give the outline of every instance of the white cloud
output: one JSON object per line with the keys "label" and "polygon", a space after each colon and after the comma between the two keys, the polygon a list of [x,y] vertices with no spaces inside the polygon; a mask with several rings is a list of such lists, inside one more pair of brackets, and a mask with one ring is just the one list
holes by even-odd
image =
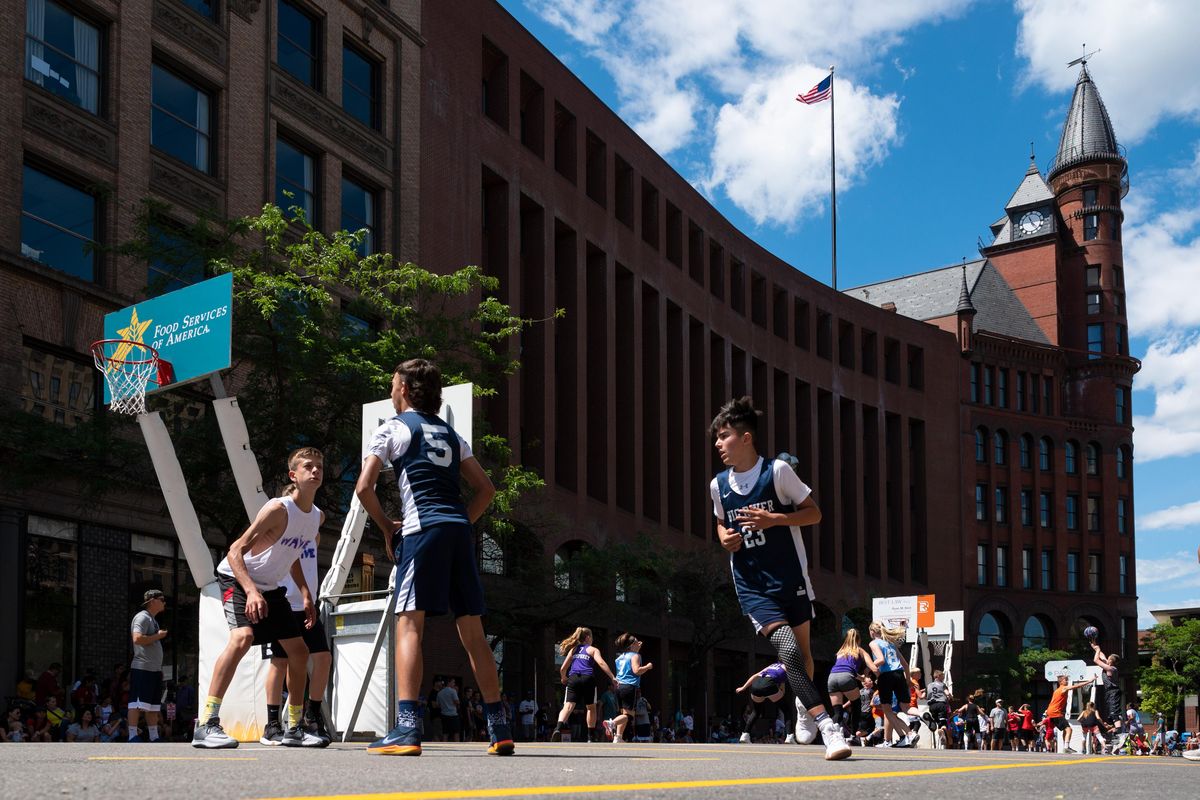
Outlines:
{"label": "white cloud", "polygon": [[[535,12],[579,41],[616,81],[619,114],[654,148],[664,154],[698,143],[706,152],[696,167],[695,181],[711,193],[721,191],[756,220],[790,224],[802,213],[819,208],[828,176],[828,116],[817,108],[800,108],[792,98],[822,78],[827,64],[838,64],[838,179],[850,187],[895,144],[899,101],[895,96],[874,96],[854,75],[876,68],[909,29],[959,14],[972,0],[912,0],[882,5],[875,0],[849,0],[836,4],[807,0],[583,0],[526,0]],[[904,75],[914,74],[894,62]],[[771,162],[766,153],[783,160]]]}
{"label": "white cloud", "polygon": [[1153,512],[1138,520],[1138,530],[1163,530],[1176,529],[1194,526],[1200,526],[1200,500],[1190,503],[1173,506]]}
{"label": "white cloud", "polygon": [[1055,93],[1070,88],[1076,80],[1077,68],[1066,69],[1065,63],[1083,54],[1077,43],[1086,42],[1089,50],[1102,50],[1089,64],[1113,120],[1119,140],[1130,144],[1140,141],[1164,118],[1200,119],[1200,83],[1193,79],[1200,70],[1200,49],[1195,46],[1195,32],[1200,29],[1200,4],[1190,0],[1145,0],[1133,6],[1126,0],[1018,0],[1016,6],[1021,17],[1016,51],[1030,62],[1023,78],[1026,85],[1039,85]]}
{"label": "white cloud", "polygon": [[1136,459],[1145,461],[1200,452],[1200,332],[1193,331],[1189,334],[1170,334],[1152,343],[1142,362],[1142,369],[1135,379],[1135,388],[1152,390],[1155,396],[1154,411],[1151,416],[1135,416],[1133,422],[1135,431]]}
{"label": "white cloud", "polygon": [[[823,76],[819,67],[797,65],[750,86],[736,103],[723,105],[717,117],[712,155],[712,173],[701,183],[709,192],[720,188],[758,223],[768,222],[786,224],[823,205],[829,193],[829,113],[822,106],[806,106],[794,100],[795,86],[804,91]],[[897,138],[898,99],[893,95],[877,97],[867,89],[843,80],[835,91],[838,114],[837,159],[839,188],[851,188],[871,166],[882,161]]]}
{"label": "white cloud", "polygon": [[1136,559],[1136,575],[1139,588],[1169,583],[1169,589],[1193,588],[1200,587],[1200,566],[1197,562],[1197,556],[1195,552],[1181,551],[1165,558],[1144,558],[1140,557]]}
{"label": "white cloud", "polygon": [[[1187,197],[1181,207],[1156,213],[1154,204],[1146,200],[1144,194],[1131,192],[1124,205],[1127,219],[1133,222],[1123,228],[1126,282],[1128,295],[1128,313],[1131,330],[1135,335],[1152,335],[1166,330],[1200,326],[1200,303],[1195,302],[1200,291],[1200,196]],[[1190,168],[1171,170],[1170,178],[1176,188],[1186,186],[1199,172]]]}

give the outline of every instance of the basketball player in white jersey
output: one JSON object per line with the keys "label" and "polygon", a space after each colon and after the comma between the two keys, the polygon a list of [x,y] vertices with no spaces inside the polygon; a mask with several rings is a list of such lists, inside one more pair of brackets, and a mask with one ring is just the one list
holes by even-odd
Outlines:
{"label": "basketball player in white jersey", "polygon": [[[253,644],[277,642],[287,655],[288,685],[293,687],[304,687],[309,652],[303,638],[304,629],[315,622],[315,607],[299,560],[304,549],[313,546],[324,516],[313,500],[323,481],[323,456],[317,448],[306,447],[294,451],[288,458],[289,477],[296,489],[291,495],[267,501],[245,533],[229,547],[229,552],[216,569],[231,637],[214,667],[207,698],[192,744],[202,748],[237,748],[238,742],[224,732],[219,719],[220,704],[240,661]],[[284,744],[302,745],[305,737],[300,725],[304,707],[291,701],[303,699],[302,688],[289,697],[287,729]],[[302,624],[293,613],[281,584],[289,573],[300,589],[304,619]]]}
{"label": "basketball player in white jersey", "polygon": [[[325,726],[322,706],[331,668],[331,655],[325,630],[319,616],[310,627],[303,627],[303,640],[310,653],[311,670],[305,719],[310,724],[299,746],[327,747],[332,738]],[[263,658],[269,660],[265,683],[268,718],[260,743],[270,745],[297,745],[296,740],[286,740],[286,732],[280,722],[280,712],[288,656],[278,640],[262,647]],[[317,554],[319,533],[312,545],[305,547],[300,556],[300,562],[307,586],[315,604],[319,589]],[[305,622],[302,596],[298,587],[289,574],[284,580],[283,584],[290,607],[302,626]],[[282,496],[290,496],[297,490],[293,484],[284,489]],[[293,688],[289,685],[289,694],[294,692],[303,697],[304,686]]]}

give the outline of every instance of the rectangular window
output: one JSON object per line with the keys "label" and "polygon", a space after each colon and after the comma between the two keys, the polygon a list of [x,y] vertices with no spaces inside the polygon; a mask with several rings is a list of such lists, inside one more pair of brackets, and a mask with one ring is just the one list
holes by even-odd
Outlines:
{"label": "rectangular window", "polygon": [[365,125],[373,129],[379,129],[381,116],[379,112],[380,100],[380,70],[377,62],[348,44],[343,45],[343,73],[342,104],[345,111]]}
{"label": "rectangular window", "polygon": [[1099,289],[1101,285],[1101,267],[1094,265],[1086,266],[1085,277],[1086,288],[1093,289]]}
{"label": "rectangular window", "polygon": [[982,522],[987,521],[987,484],[977,484],[975,488],[975,512],[976,520]]}
{"label": "rectangular window", "polygon": [[1103,352],[1103,324],[1091,324],[1087,326],[1087,349],[1089,353],[1089,359],[1094,359],[1099,358],[1099,354]]}
{"label": "rectangular window", "polygon": [[1068,592],[1077,592],[1079,589],[1079,554],[1075,552],[1069,552],[1067,556],[1067,583],[1066,588]]}
{"label": "rectangular window", "polygon": [[[585,133],[585,194],[603,208],[607,208],[607,150],[606,143],[589,128]],[[671,237],[668,233],[668,258],[671,258]],[[668,203],[668,228],[670,228],[671,208]]]}
{"label": "rectangular window", "polygon": [[1119,591],[1122,595],[1128,593],[1128,557],[1124,554],[1119,555]]}
{"label": "rectangular window", "polygon": [[151,146],[204,173],[211,173],[210,152],[212,123],[210,95],[199,87],[154,63],[152,68],[151,127]]}
{"label": "rectangular window", "polygon": [[1086,296],[1087,314],[1092,315],[1101,313],[1102,308],[1102,293],[1098,291],[1089,291]]}
{"label": "rectangular window", "polygon": [[[554,160],[555,170],[573,184],[577,184],[577,164],[576,119],[575,115],[556,101],[554,107]],[[629,193],[630,211],[629,226],[632,227],[632,199],[633,195],[632,170],[629,172]],[[621,175],[618,171],[618,187]]]}
{"label": "rectangular window", "polygon": [[1083,190],[1083,204],[1085,208],[1097,205],[1097,189],[1094,187],[1088,187]]}
{"label": "rectangular window", "polygon": [[1040,583],[1041,589],[1047,591],[1052,590],[1054,586],[1053,575],[1053,551],[1044,548],[1041,552],[1041,578]]}
{"label": "rectangular window", "polygon": [[1046,492],[1041,492],[1039,498],[1039,518],[1040,526],[1045,529],[1051,528],[1053,524],[1052,494]]}
{"label": "rectangular window", "polygon": [[970,403],[979,403],[979,397],[980,365],[973,362],[970,366]]}
{"label": "rectangular window", "polygon": [[1020,491],[1021,519],[1021,524],[1025,526],[1032,526],[1033,522],[1033,502],[1032,491],[1028,489],[1023,489]]}
{"label": "rectangular window", "polygon": [[1068,494],[1066,498],[1066,526],[1068,530],[1078,530],[1079,496],[1074,494]]}
{"label": "rectangular window", "polygon": [[1120,535],[1128,535],[1128,526],[1127,522],[1128,516],[1128,502],[1127,498],[1121,497],[1117,499],[1117,530]]}
{"label": "rectangular window", "polygon": [[1033,550],[1025,547],[1022,551],[1022,589],[1033,589]]}
{"label": "rectangular window", "polygon": [[1009,370],[1001,368],[998,372],[998,383],[997,387],[998,403],[1000,408],[1008,408],[1008,378]]}
{"label": "rectangular window", "polygon": [[1054,384],[1051,378],[1048,376],[1042,379],[1042,399],[1043,413],[1047,416],[1052,416],[1054,413]]}
{"label": "rectangular window", "polygon": [[1127,329],[1125,325],[1121,324],[1115,325],[1116,341],[1116,351],[1119,355],[1128,356],[1129,352]]}
{"label": "rectangular window", "polygon": [[100,114],[100,90],[101,38],[99,28],[52,0],[26,0],[25,78],[32,82],[93,114]]}
{"label": "rectangular window", "polygon": [[78,528],[76,524],[31,515],[28,519],[29,534],[25,547],[25,595],[26,623],[24,651],[29,663],[46,664],[54,662],[70,665],[75,662],[77,609],[79,570]]}
{"label": "rectangular window", "polygon": [[540,159],[544,156],[545,111],[544,92],[543,87],[522,70],[520,90],[520,142]]}
{"label": "rectangular window", "polygon": [[1031,412],[1035,414],[1039,412],[1040,386],[1040,376],[1036,375],[1030,375],[1030,396]]}
{"label": "rectangular window", "polygon": [[1001,524],[1007,523],[1007,508],[1008,500],[1007,487],[1000,486],[995,488],[994,493],[994,519],[996,523]]}
{"label": "rectangular window", "polygon": [[996,551],[996,587],[1008,587],[1008,546],[997,546]]}
{"label": "rectangular window", "polygon": [[924,389],[924,366],[923,349],[915,345],[908,345],[907,351],[908,355],[908,377],[909,387],[913,389],[920,390]]}
{"label": "rectangular window", "polygon": [[984,403],[990,406],[995,404],[993,387],[994,373],[994,368],[989,366],[984,368],[983,379],[984,377]]}
{"label": "rectangular window", "polygon": [[1101,564],[1099,554],[1088,554],[1088,592],[1097,593],[1101,591],[1101,574],[1100,576]]}
{"label": "rectangular window", "polygon": [[482,41],[482,84],[481,101],[483,115],[507,131],[508,127],[508,56],[485,37]]}
{"label": "rectangular window", "polygon": [[1087,520],[1088,530],[1092,532],[1099,532],[1101,529],[1101,504],[1099,496],[1089,496],[1087,499]]}
{"label": "rectangular window", "polygon": [[988,576],[989,572],[988,561],[988,546],[982,544],[977,546],[977,581],[979,585],[984,586],[988,585]]}
{"label": "rectangular window", "polygon": [[21,255],[85,281],[97,280],[96,258],[98,202],[94,196],[25,164],[23,172],[21,234]]}
{"label": "rectangular window", "polygon": [[147,234],[154,252],[148,261],[147,292],[149,296],[156,296],[194,284],[205,278],[205,265],[196,245],[178,233],[178,229],[169,224],[155,222],[148,225]]}
{"label": "rectangular window", "polygon": [[348,178],[343,175],[341,191],[341,229],[352,232],[366,229],[358,248],[359,255],[364,257],[377,252],[376,230],[377,226],[377,206],[374,192],[362,185]]}
{"label": "rectangular window", "polygon": [[316,90],[320,90],[319,25],[317,20],[287,0],[278,0],[277,15],[277,60],[280,67],[297,79]]}
{"label": "rectangular window", "polygon": [[276,192],[275,202],[281,208],[290,210],[294,206],[302,210],[307,221],[311,224],[316,225],[316,215],[315,196],[316,192],[315,161],[313,157],[280,138],[276,139],[276,178],[275,182]]}
{"label": "rectangular window", "polygon": [[185,5],[204,17],[211,20],[215,20],[215,0],[180,0]]}
{"label": "rectangular window", "polygon": [[1098,235],[1098,226],[1099,214],[1092,213],[1084,215],[1084,241],[1089,241],[1097,239]]}
{"label": "rectangular window", "polygon": [[1016,375],[1016,410],[1023,413],[1026,409],[1026,373],[1018,371]]}
{"label": "rectangular window", "polygon": [[[632,167],[619,154],[614,154],[614,173],[615,195],[614,213],[619,222],[632,229],[634,225],[634,179]],[[556,102],[556,119],[559,106]]]}
{"label": "rectangular window", "polygon": [[1117,387],[1115,391],[1115,421],[1120,424],[1128,424],[1129,389],[1124,387]]}

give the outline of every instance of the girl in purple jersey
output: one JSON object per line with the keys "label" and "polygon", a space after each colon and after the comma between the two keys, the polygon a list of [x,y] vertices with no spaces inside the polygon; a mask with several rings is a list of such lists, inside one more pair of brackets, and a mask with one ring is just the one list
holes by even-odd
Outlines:
{"label": "girl in purple jersey", "polygon": [[[742,693],[749,689],[752,702],[752,711],[745,723],[745,728],[740,738],[740,743],[751,743],[751,729],[760,715],[772,721],[776,718],[775,707],[779,706],[787,687],[787,674],[785,666],[780,662],[776,662],[748,677],[744,684],[737,689],[736,693]],[[760,706],[765,703],[769,703],[764,710],[770,713],[760,714]]]}
{"label": "girl in purple jersey", "polygon": [[597,648],[592,645],[593,633],[588,627],[577,627],[573,634],[559,643],[559,652],[564,658],[560,673],[561,680],[566,688],[563,708],[559,715],[557,727],[551,736],[551,741],[561,741],[562,734],[569,729],[569,721],[577,702],[586,705],[587,741],[591,742],[597,723],[598,669],[606,674],[609,681],[615,683],[616,679]]}
{"label": "girl in purple jersey", "polygon": [[[844,731],[848,730],[847,736],[853,735],[858,726],[860,686],[858,676],[868,669],[875,673],[875,666],[870,655],[861,645],[858,629],[852,628],[845,635],[843,642],[836,655],[836,659],[827,680],[827,687],[831,703],[831,708],[842,722]],[[847,717],[842,718],[843,710]]]}

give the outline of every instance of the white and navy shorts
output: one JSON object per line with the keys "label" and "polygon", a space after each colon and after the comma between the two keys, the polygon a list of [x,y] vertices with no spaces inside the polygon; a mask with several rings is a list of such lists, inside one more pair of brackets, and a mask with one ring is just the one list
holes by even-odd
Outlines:
{"label": "white and navy shorts", "polygon": [[741,609],[754,625],[757,633],[773,623],[782,622],[793,628],[805,622],[811,622],[814,617],[814,610],[807,593],[783,599],[776,595],[751,591],[739,585],[736,590]]}
{"label": "white and navy shorts", "polygon": [[483,597],[483,589],[476,563],[476,539],[473,526],[462,523],[446,523],[431,526],[419,532],[400,537],[395,545],[394,557],[397,567],[396,612],[423,611],[428,616],[437,616],[449,611],[456,617],[484,614],[486,610]]}
{"label": "white and navy shorts", "polygon": [[129,709],[138,709],[150,712],[159,712],[162,693],[162,672],[131,668],[129,675]]}

